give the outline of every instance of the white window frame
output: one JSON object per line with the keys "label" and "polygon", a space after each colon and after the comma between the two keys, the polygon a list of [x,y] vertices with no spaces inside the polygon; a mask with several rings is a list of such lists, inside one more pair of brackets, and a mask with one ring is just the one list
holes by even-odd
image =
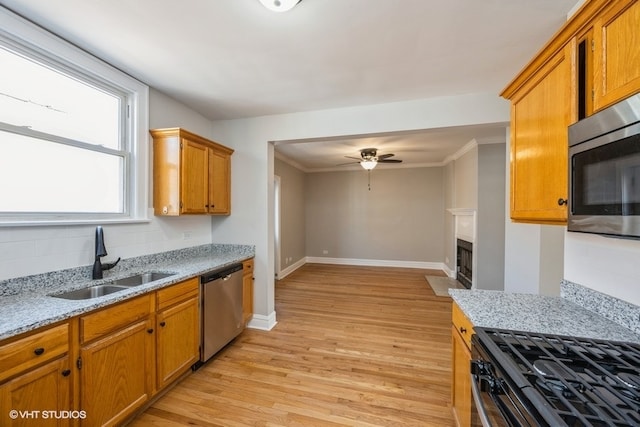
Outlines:
{"label": "white window frame", "polygon": [[95,57],[0,6],[0,44],[45,63],[54,64],[60,69],[65,69],[73,74],[82,75],[86,81],[104,82],[125,94],[128,112],[125,126],[123,126],[124,148],[128,153],[125,162],[125,180],[127,184],[124,190],[125,213],[106,214],[84,213],[56,214],[39,213],[35,214],[8,214],[0,213],[0,226],[61,225],[148,222],[149,182],[149,137],[148,133],[149,109],[149,90],[148,86]]}

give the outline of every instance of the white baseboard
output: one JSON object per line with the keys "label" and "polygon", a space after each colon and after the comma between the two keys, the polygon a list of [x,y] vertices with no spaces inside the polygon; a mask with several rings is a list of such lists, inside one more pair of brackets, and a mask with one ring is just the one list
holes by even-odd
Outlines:
{"label": "white baseboard", "polygon": [[269,331],[277,324],[276,317],[276,312],[274,311],[267,316],[262,315],[258,314],[253,314],[252,318],[249,322],[247,326],[248,328]]}
{"label": "white baseboard", "polygon": [[445,270],[445,264],[441,262],[428,262],[410,261],[388,260],[362,259],[339,258],[317,257],[306,257],[306,262],[313,263],[343,265],[371,266],[386,267],[392,267],[413,268],[426,269]]}
{"label": "white baseboard", "polygon": [[303,258],[298,261],[284,269],[279,272],[276,278],[279,280],[284,278],[308,262],[307,258]]}
{"label": "white baseboard", "polygon": [[456,272],[453,270],[449,269],[449,267],[445,264],[443,262],[443,270],[447,275],[447,276],[451,278],[455,278],[456,276]]}

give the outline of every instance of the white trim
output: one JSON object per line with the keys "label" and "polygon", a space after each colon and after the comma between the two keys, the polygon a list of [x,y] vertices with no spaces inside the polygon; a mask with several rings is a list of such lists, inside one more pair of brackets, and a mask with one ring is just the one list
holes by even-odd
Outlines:
{"label": "white trim", "polygon": [[280,270],[279,274],[276,275],[276,278],[279,280],[283,279],[293,272],[307,263],[307,258],[302,258],[296,262],[286,268],[282,270]]}
{"label": "white trim", "polygon": [[452,278],[456,278],[456,272],[453,270],[449,269],[449,267],[445,264],[443,264],[443,270],[448,277]]}
{"label": "white trim", "polygon": [[341,265],[371,266],[384,267],[395,267],[410,268],[429,269],[444,270],[445,265],[441,262],[429,262],[411,261],[389,260],[362,259],[340,258],[317,257],[306,257],[306,262],[310,263],[328,264]]}
{"label": "white trim", "polygon": [[276,316],[276,312],[274,311],[267,316],[257,314],[253,314],[252,318],[249,322],[247,326],[248,328],[269,331],[277,324]]}

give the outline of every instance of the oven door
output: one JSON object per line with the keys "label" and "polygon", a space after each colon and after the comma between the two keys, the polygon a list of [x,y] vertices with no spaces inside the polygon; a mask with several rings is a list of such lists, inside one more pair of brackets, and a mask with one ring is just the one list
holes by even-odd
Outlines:
{"label": "oven door", "polygon": [[518,387],[491,357],[488,352],[474,334],[472,341],[471,381],[472,387],[471,418],[473,427],[548,427],[548,424],[543,421],[535,409],[530,406],[526,397],[522,395]]}
{"label": "oven door", "polygon": [[471,374],[472,398],[471,427],[505,427],[509,425],[499,410],[499,408],[494,396],[490,392],[481,390],[482,386],[482,381],[477,375]]}

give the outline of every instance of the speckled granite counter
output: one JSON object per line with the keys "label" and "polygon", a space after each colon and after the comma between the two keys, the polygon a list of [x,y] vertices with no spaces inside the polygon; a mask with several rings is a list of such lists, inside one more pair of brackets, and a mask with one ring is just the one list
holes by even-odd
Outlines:
{"label": "speckled granite counter", "polygon": [[[122,260],[115,269],[105,272],[105,278],[101,280],[91,280],[91,266],[82,267],[25,277],[0,281],[0,340],[63,320],[139,295],[162,288],[189,278],[254,257],[256,247],[247,245],[217,245],[213,244]],[[105,296],[86,300],[68,300],[50,296],[99,284],[115,279],[149,271],[158,271],[176,273],[170,277],[138,286]]]}
{"label": "speckled granite counter", "polygon": [[640,335],[636,334],[632,330],[589,310],[565,298],[536,295],[507,293],[498,291],[450,289],[449,293],[475,326],[482,327],[507,329],[590,338],[635,342],[640,343]]}

